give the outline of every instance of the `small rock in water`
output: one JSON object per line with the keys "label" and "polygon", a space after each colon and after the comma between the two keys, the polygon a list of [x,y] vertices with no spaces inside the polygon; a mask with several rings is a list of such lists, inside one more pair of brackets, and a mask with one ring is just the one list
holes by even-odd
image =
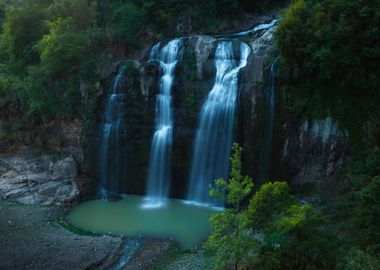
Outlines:
{"label": "small rock in water", "polygon": [[118,201],[122,199],[123,198],[119,195],[108,195],[107,197],[107,201],[112,201],[110,202],[114,201]]}

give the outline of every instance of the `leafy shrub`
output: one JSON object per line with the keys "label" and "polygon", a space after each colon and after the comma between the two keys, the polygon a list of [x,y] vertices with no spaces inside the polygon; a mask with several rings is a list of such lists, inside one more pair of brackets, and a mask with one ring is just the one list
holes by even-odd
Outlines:
{"label": "leafy shrub", "polygon": [[324,269],[328,270],[337,268],[337,255],[338,241],[329,229],[327,220],[321,212],[314,209],[311,205],[299,203],[294,196],[290,194],[287,182],[277,182],[264,184],[253,196],[247,209],[242,209],[241,204],[251,191],[253,185],[251,178],[241,176],[241,165],[240,160],[241,148],[234,144],[234,153],[231,159],[231,178],[227,181],[222,179],[216,180],[217,189],[212,189],[210,194],[221,199],[229,205],[225,210],[212,216],[210,220],[212,225],[213,231],[205,245],[206,249],[214,252],[216,258],[215,269],[223,269],[232,265],[237,269],[246,269],[281,270]]}

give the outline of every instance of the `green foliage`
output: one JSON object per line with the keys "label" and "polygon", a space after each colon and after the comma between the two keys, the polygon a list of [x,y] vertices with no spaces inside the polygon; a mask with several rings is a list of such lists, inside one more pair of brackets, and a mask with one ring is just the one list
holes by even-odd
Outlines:
{"label": "green foliage", "polygon": [[[96,2],[84,0],[33,0],[29,1],[22,1],[18,4],[14,3],[6,6],[4,29],[0,39],[0,79],[1,83],[0,100],[1,119],[5,122],[2,129],[7,138],[13,140],[23,140],[30,137],[28,129],[35,129],[36,125],[45,124],[57,118],[68,118],[81,117],[82,112],[88,114],[89,103],[93,104],[92,100],[81,100],[80,85],[81,81],[85,81],[89,85],[94,85],[95,73],[97,54],[103,36],[100,29],[96,27]],[[39,129],[43,134],[43,127]],[[25,136],[19,135],[25,132]]]}
{"label": "green foliage", "polygon": [[[358,143],[379,144],[380,132],[379,124],[380,120],[379,108],[380,100],[380,69],[378,64],[380,60],[380,31],[378,26],[380,18],[380,0],[355,0],[351,1],[331,0],[296,0],[286,11],[278,26],[277,37],[278,48],[281,55],[280,72],[285,89],[285,96],[288,107],[293,111],[299,114],[306,114],[314,118],[332,115],[342,126],[348,130],[351,138]],[[350,114],[346,112],[355,108],[355,114]]]}
{"label": "green foliage", "polygon": [[235,265],[235,269],[251,269],[274,270],[331,269],[336,269],[337,251],[338,241],[327,226],[328,222],[321,212],[314,209],[311,205],[298,203],[294,196],[290,195],[287,183],[283,182],[266,183],[255,193],[246,209],[241,209],[241,204],[251,191],[253,185],[251,178],[241,176],[241,148],[234,144],[234,151],[231,161],[231,178],[228,182],[222,179],[216,180],[217,189],[211,189],[211,194],[227,203],[230,207],[219,213],[213,215],[210,219],[213,231],[205,245],[206,249],[215,252],[215,269],[223,269],[231,265]]}
{"label": "green foliage", "polygon": [[380,31],[379,27],[380,15],[380,0],[354,0],[350,1],[334,0],[296,0],[287,9],[279,25],[276,37],[281,58],[279,74],[284,87],[282,92],[289,109],[299,115],[317,118],[329,115],[336,119],[342,127],[348,130],[351,140],[362,149],[346,166],[339,178],[343,179],[337,185],[343,187],[335,210],[334,223],[337,227],[337,235],[344,235],[342,242],[352,250],[342,258],[340,269],[377,269],[380,250],[380,234],[378,228],[380,221],[380,205],[377,197],[380,192],[380,154],[378,148],[380,141],[380,69],[378,64],[380,60]]}
{"label": "green foliage", "polygon": [[241,176],[241,156],[242,148],[235,142],[232,147],[233,151],[232,157],[230,158],[231,166],[230,179],[227,181],[223,179],[219,179],[215,180],[216,185],[217,189],[211,188],[210,194],[211,196],[219,199],[224,202],[228,205],[232,206],[238,213],[240,209],[240,205],[243,200],[251,191],[253,187],[252,179],[248,176]]}
{"label": "green foliage", "polygon": [[45,83],[48,78],[47,72],[40,67],[30,67],[29,71],[29,75],[27,78],[27,85],[28,93],[29,107],[28,114],[31,115],[41,116],[44,118],[48,118],[45,122],[53,117],[55,112],[56,104],[57,100],[54,99],[53,93],[48,90]]}
{"label": "green foliage", "polygon": [[45,7],[46,3],[38,0],[33,0],[31,1],[27,1],[19,6],[9,7],[6,11],[6,20],[3,26],[3,33],[1,39],[1,46],[6,54],[2,56],[1,62],[8,64],[10,69],[13,72],[17,74],[24,74],[26,70],[27,65],[38,63],[38,54],[34,49],[35,44],[39,41],[43,34],[48,31],[45,21],[47,15]]}
{"label": "green foliage", "polygon": [[[3,25],[6,19],[6,10],[11,6],[19,5],[21,0],[0,0],[0,26],[4,26]],[[2,27],[0,30],[0,34],[2,31]]]}
{"label": "green foliage", "polygon": [[126,42],[129,45],[138,46],[141,38],[146,33],[153,34],[157,36],[167,36],[176,34],[176,31],[181,31],[182,25],[188,25],[194,31],[201,31],[206,32],[219,30],[221,20],[237,18],[241,15],[242,7],[247,12],[261,13],[267,11],[272,7],[276,7],[287,1],[282,1],[266,0],[265,3],[258,1],[234,0],[225,0],[221,1],[211,0],[176,0],[172,1],[152,0],[134,0],[130,1],[122,0],[98,0],[98,6],[100,11],[99,20],[108,30],[111,34],[114,40]]}
{"label": "green foliage", "polygon": [[75,24],[77,29],[84,31],[89,27],[95,26],[96,20],[96,14],[97,1],[79,0],[55,0],[48,8],[49,17],[52,21],[56,21],[60,18],[72,18]]}
{"label": "green foliage", "polygon": [[89,69],[95,69],[94,65],[91,60],[96,55],[94,55],[100,36],[99,30],[94,26],[95,18],[95,7],[94,3],[90,4],[83,0],[56,0],[48,9],[50,17],[55,20],[46,22],[50,33],[45,34],[35,47],[40,55],[40,61],[39,65],[29,69],[28,83],[28,89],[30,109],[28,114],[40,115],[44,118],[51,119],[59,114],[64,117],[72,117],[78,114],[77,110],[81,104],[80,99],[80,81],[79,74],[85,80],[90,78],[90,76],[84,76],[89,73]]}
{"label": "green foliage", "polygon": [[252,224],[257,228],[263,229],[267,227],[269,223],[281,216],[284,208],[287,208],[294,204],[296,201],[294,197],[289,195],[289,189],[287,183],[283,182],[275,182],[273,183],[268,183],[262,186],[252,199],[247,210],[251,220]]}
{"label": "green foliage", "polygon": [[213,231],[205,245],[206,249],[216,252],[216,256],[215,269],[222,269],[229,265],[235,265],[236,268],[245,264],[250,256],[249,252],[252,242],[247,239],[253,237],[247,231],[246,227],[247,219],[245,213],[239,210],[242,202],[252,190],[253,186],[252,180],[247,176],[241,176],[241,153],[242,149],[236,142],[233,146],[233,154],[231,158],[231,172],[229,180],[219,179],[215,181],[217,188],[210,191],[210,195],[221,200],[231,207],[213,215],[210,220],[212,225]]}
{"label": "green foliage", "polygon": [[347,254],[344,259],[344,261],[342,267],[343,270],[375,270],[379,269],[380,261],[379,256],[375,256],[375,255],[370,253],[370,252],[363,251],[359,249],[351,249]]}
{"label": "green foliage", "polygon": [[59,18],[55,21],[48,23],[49,29],[49,34],[43,36],[37,47],[41,56],[41,63],[50,73],[65,73],[70,72],[71,69],[78,67],[89,49],[91,44],[91,40],[87,32],[81,32],[76,29],[74,20],[71,16],[65,19]]}
{"label": "green foliage", "polygon": [[108,26],[111,32],[114,39],[123,41],[135,47],[139,46],[139,35],[144,28],[144,14],[142,9],[136,5],[132,3],[125,3],[121,5],[119,4],[113,4],[111,7],[110,18],[108,19],[109,23]]}
{"label": "green foliage", "polygon": [[86,127],[92,127],[95,120],[94,110],[96,107],[95,88],[97,77],[103,74],[99,67],[102,57],[112,52],[121,57],[125,56],[126,51],[140,46],[141,41],[151,40],[180,33],[188,28],[192,31],[207,31],[216,30],[219,26],[219,20],[232,18],[239,14],[242,1],[232,0],[217,1],[213,0],[202,1],[178,0],[173,1],[143,0],[26,0],[0,0],[0,94],[0,119],[2,123],[2,137],[20,139],[25,132],[25,138],[34,136],[29,129],[39,129],[43,134],[43,127],[53,120],[64,119],[81,118]]}
{"label": "green foliage", "polygon": [[379,254],[380,252],[380,234],[379,230],[380,218],[380,203],[378,199],[380,192],[380,151],[377,149],[365,151],[359,154],[348,163],[341,177],[345,180],[346,191],[341,201],[341,219],[345,220],[344,226],[349,233],[354,242],[364,249],[370,249]]}
{"label": "green foliage", "polygon": [[250,221],[249,223],[255,231],[261,235],[259,243],[256,250],[257,254],[253,263],[258,269],[287,269],[291,270],[302,269],[335,269],[336,261],[336,254],[330,252],[337,249],[337,240],[327,228],[327,222],[321,212],[314,210],[311,205],[298,203],[294,196],[290,195],[287,184],[283,182],[266,183],[254,196],[251,201],[247,210],[247,215]]}

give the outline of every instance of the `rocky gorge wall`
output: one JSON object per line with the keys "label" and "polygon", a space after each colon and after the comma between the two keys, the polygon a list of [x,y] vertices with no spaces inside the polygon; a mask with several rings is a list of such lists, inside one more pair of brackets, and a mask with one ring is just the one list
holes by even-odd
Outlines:
{"label": "rocky gorge wall", "polygon": [[[247,65],[243,70],[239,78],[240,90],[235,132],[235,140],[245,148],[243,154],[245,171],[259,181],[284,179],[296,185],[324,181],[338,169],[349,152],[349,143],[347,134],[339,130],[335,122],[331,119],[313,121],[306,119],[295,119],[282,107],[280,82],[276,82],[278,95],[274,115],[272,147],[269,154],[266,149],[265,135],[267,109],[265,96],[272,86],[270,75],[271,65],[276,57],[274,37],[275,28],[263,30],[258,37],[245,38],[245,42],[249,43],[252,49]],[[183,197],[186,191],[200,109],[206,96],[212,87],[215,77],[214,53],[220,39],[237,39],[230,34],[213,36],[197,35],[183,37],[184,50],[182,59],[177,65],[173,89],[173,109],[174,119],[172,165],[172,185],[171,196]],[[123,185],[123,191],[140,194],[144,194],[150,150],[150,145],[153,133],[155,109],[155,100],[162,71],[157,63],[148,61],[149,49],[142,59],[126,60],[129,65],[129,84],[126,88],[128,99],[126,110],[128,162],[124,165],[128,176]],[[270,172],[263,172],[263,167],[268,167]],[[269,160],[264,156],[269,155]]]}
{"label": "rocky gorge wall", "polygon": [[[347,134],[339,129],[334,120],[329,118],[315,121],[307,119],[296,119],[283,107],[281,99],[281,85],[279,81],[273,82],[270,75],[272,65],[276,57],[274,37],[275,27],[261,31],[257,37],[238,37],[250,45],[252,52],[249,57],[247,66],[242,70],[239,79],[239,86],[238,110],[236,114],[235,140],[243,146],[243,163],[244,171],[260,183],[267,180],[285,180],[295,185],[319,183],[327,180],[341,165],[350,152],[350,146]],[[72,201],[81,196],[95,195],[99,180],[99,147],[101,140],[101,130],[98,125],[90,132],[85,132],[81,121],[65,122],[59,127],[62,134],[62,143],[60,148],[56,150],[64,153],[60,161],[54,156],[23,149],[6,154],[0,154],[0,194],[3,199],[9,199],[21,202],[46,204]],[[183,60],[177,64],[172,92],[173,116],[174,120],[172,164],[172,183],[171,196],[184,197],[187,187],[195,137],[200,109],[215,80],[214,54],[219,40],[233,40],[238,38],[230,34],[216,35],[190,35],[183,38]],[[126,95],[125,115],[126,131],[125,145],[127,156],[123,167],[126,171],[127,179],[121,180],[120,191],[135,194],[143,194],[145,190],[150,150],[155,118],[155,100],[162,71],[158,63],[148,61],[149,49],[135,55],[136,59],[128,59],[108,65],[108,69],[99,85],[99,100],[96,112],[99,124],[105,109],[105,94],[110,88],[108,75],[116,71],[119,64],[126,65],[125,91]],[[277,92],[273,122],[273,135],[268,143],[266,130],[268,109],[266,96],[272,87],[276,84]],[[18,163],[26,164],[21,170]]]}
{"label": "rocky gorge wall", "polygon": [[[258,86],[265,80],[266,69],[270,63],[274,46],[273,38],[274,28],[270,29],[265,29],[255,36],[239,38],[230,34],[215,36],[195,35],[182,38],[183,44],[183,60],[177,64],[172,92],[173,116],[174,120],[172,166],[172,196],[183,197],[187,188],[187,184],[193,151],[193,145],[199,118],[199,113],[206,96],[214,83],[216,70],[214,62],[215,51],[218,43],[222,40],[232,40],[236,51],[240,43],[239,39],[249,44],[252,48],[247,67],[243,70],[239,79],[240,89],[239,99],[241,103],[237,124],[240,128],[236,128],[236,138],[243,137],[238,134],[252,132],[254,126],[252,116],[255,105],[255,98]],[[155,97],[157,93],[159,80],[162,74],[162,70],[158,63],[148,61],[149,50],[141,60],[128,60],[124,62],[128,67],[127,75],[129,83],[125,90],[127,94],[126,117],[127,149],[128,161],[124,165],[127,172],[128,178],[124,183],[122,189],[130,193],[144,193],[150,150],[150,144],[153,133],[155,109]],[[99,115],[104,112],[104,104],[100,106]],[[96,168],[96,158],[89,162]],[[87,156],[95,157],[96,153]],[[94,175],[98,175],[95,168]],[[160,41],[164,44],[168,41]],[[99,138],[99,134],[93,138]]]}

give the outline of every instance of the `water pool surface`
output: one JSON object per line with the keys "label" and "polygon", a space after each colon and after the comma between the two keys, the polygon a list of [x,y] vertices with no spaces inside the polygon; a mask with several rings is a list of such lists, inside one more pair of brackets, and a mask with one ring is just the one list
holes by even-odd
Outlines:
{"label": "water pool surface", "polygon": [[74,208],[68,215],[69,222],[76,227],[93,232],[107,234],[122,235],[134,237],[173,238],[184,248],[192,248],[198,245],[204,240],[206,240],[210,232],[209,217],[219,209],[194,204],[184,201],[173,199],[168,199],[162,202],[156,207],[149,207],[149,203],[146,198],[141,196],[127,195],[122,200],[116,201],[95,200],[85,202]]}

